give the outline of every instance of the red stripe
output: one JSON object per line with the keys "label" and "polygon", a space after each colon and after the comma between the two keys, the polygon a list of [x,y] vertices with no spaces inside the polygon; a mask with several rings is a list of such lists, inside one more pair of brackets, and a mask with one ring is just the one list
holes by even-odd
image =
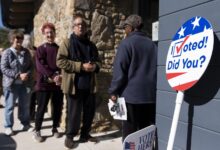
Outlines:
{"label": "red stripe", "polygon": [[193,81],[180,85],[173,87],[173,89],[179,91],[183,91],[190,88],[191,87],[199,80],[194,80],[196,81]]}
{"label": "red stripe", "polygon": [[186,73],[187,72],[180,72],[176,73],[168,73],[166,74],[167,80],[171,79],[178,76]]}

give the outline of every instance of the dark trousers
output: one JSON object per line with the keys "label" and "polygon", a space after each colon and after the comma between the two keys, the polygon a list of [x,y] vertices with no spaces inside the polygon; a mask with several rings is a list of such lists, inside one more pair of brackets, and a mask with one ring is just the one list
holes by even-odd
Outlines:
{"label": "dark trousers", "polygon": [[155,113],[156,107],[155,109],[155,104],[132,104],[126,103],[127,111],[127,120],[122,122],[122,140],[124,141],[125,138],[130,134],[148,126],[152,124],[155,124]]}
{"label": "dark trousers", "polygon": [[71,95],[67,94],[66,96],[67,100],[67,119],[66,134],[67,138],[72,138],[77,135],[80,128],[81,118],[81,112],[83,113],[82,115],[82,119],[81,136],[84,137],[88,136],[91,129],[91,127],[95,112],[95,105],[96,107],[95,100],[95,94],[91,94],[89,90],[77,90],[75,95]]}
{"label": "dark trousers", "polygon": [[53,128],[57,128],[59,125],[60,120],[61,116],[63,101],[63,94],[61,90],[57,91],[38,91],[37,94],[37,103],[38,105],[36,115],[35,123],[35,127],[36,131],[40,131],[41,129],[44,116],[45,111],[47,110],[47,106],[50,99],[51,97],[52,107],[53,107],[52,111]]}
{"label": "dark trousers", "polygon": [[35,120],[35,114],[36,100],[37,102],[36,97],[36,91],[32,91],[30,98],[30,118],[31,120]]}

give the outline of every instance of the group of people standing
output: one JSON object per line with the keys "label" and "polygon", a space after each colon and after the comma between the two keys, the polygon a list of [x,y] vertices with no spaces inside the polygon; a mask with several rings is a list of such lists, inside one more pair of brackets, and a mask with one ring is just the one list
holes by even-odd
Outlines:
{"label": "group of people standing", "polygon": [[[61,137],[58,129],[63,107],[63,98],[65,94],[67,115],[66,118],[66,136],[64,144],[67,148],[75,148],[75,143],[74,138],[80,130],[80,142],[85,142],[90,141],[97,142],[97,139],[90,135],[90,131],[96,108],[95,99],[97,90],[96,75],[100,69],[100,60],[96,46],[89,39],[87,32],[86,22],[80,14],[73,16],[72,33],[69,38],[65,39],[59,47],[55,42],[56,32],[55,26],[51,23],[45,23],[42,27],[42,33],[47,41],[39,46],[33,54],[27,49],[22,46],[24,35],[22,31],[18,30],[12,30],[9,34],[9,39],[11,43],[11,47],[5,50],[2,55],[1,62],[1,69],[3,76],[3,88],[5,100],[5,134],[9,135],[13,135],[13,112],[16,100],[18,100],[18,118],[21,123],[21,130],[30,130],[30,97],[34,92],[36,93],[37,107],[34,132],[33,137],[35,141],[40,142],[45,141],[41,134],[41,129],[44,116],[49,100],[51,100],[52,106],[52,117],[53,123],[51,132],[56,138]],[[143,26],[143,22],[140,16],[136,15],[132,15],[127,18],[122,26],[125,30],[127,36],[119,45],[114,64],[113,77],[109,91],[110,97],[113,102],[117,102],[117,97],[121,96],[125,97],[128,114],[128,119],[123,122],[123,139],[129,134],[154,123],[155,117],[156,72],[157,50],[155,44],[140,30]],[[82,125],[80,129],[81,122],[82,118]]]}

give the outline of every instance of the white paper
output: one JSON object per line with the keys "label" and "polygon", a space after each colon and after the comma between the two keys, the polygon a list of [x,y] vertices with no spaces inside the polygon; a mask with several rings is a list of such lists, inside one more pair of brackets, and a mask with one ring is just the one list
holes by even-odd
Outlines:
{"label": "white paper", "polygon": [[127,111],[125,103],[125,101],[124,97],[119,97],[121,98],[118,98],[116,103],[115,103],[111,100],[109,99],[108,107],[109,109],[110,114],[112,115],[114,119],[121,120],[127,120]]}

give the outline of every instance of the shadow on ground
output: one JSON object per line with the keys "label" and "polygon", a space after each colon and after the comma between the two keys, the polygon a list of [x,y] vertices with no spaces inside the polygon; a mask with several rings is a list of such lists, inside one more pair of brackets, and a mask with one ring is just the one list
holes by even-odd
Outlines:
{"label": "shadow on ground", "polygon": [[[102,141],[110,140],[114,140],[116,138],[121,137],[121,133],[122,135],[121,131],[117,131],[110,133],[105,133],[104,135],[92,136],[97,139],[97,141],[93,143],[97,144]],[[77,145],[81,143],[85,143],[84,142],[80,142],[79,138],[78,140],[73,140],[75,141]]]}
{"label": "shadow on ground", "polygon": [[99,141],[103,141],[112,139],[112,140],[116,138],[121,137],[122,134],[120,130],[112,133],[111,133],[103,135],[97,136],[95,137],[98,138]]}
{"label": "shadow on ground", "polygon": [[11,138],[11,137],[6,135],[2,133],[0,133],[0,150],[16,150],[17,145],[13,138]]}

